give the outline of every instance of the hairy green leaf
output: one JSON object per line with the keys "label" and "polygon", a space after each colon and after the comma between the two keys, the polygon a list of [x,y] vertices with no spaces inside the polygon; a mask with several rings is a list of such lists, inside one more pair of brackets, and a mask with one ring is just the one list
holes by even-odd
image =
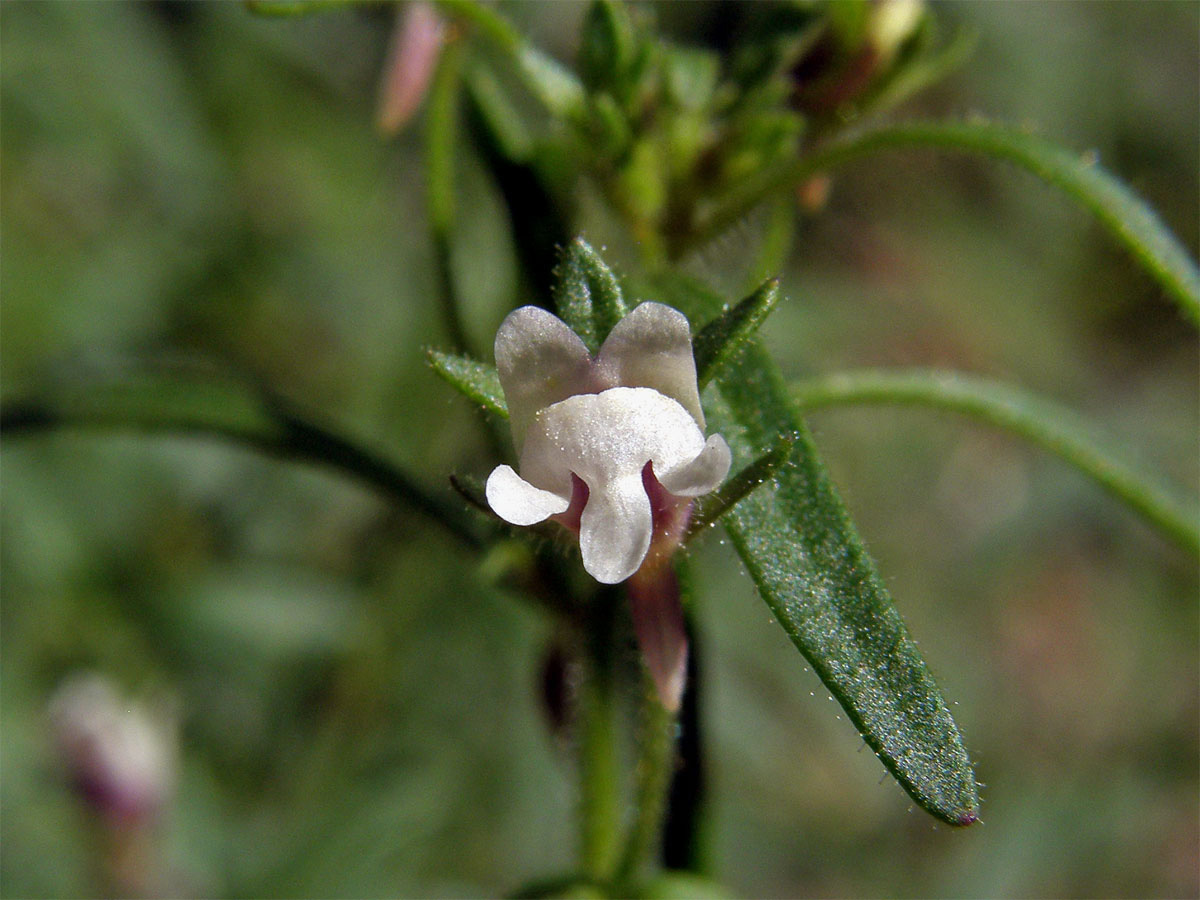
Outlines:
{"label": "hairy green leaf", "polygon": [[507,419],[508,413],[502,387],[495,367],[468,357],[429,350],[428,361],[435,372],[453,387],[494,415]]}
{"label": "hairy green leaf", "polygon": [[770,279],[749,296],[734,306],[723,310],[721,314],[707,324],[692,340],[698,380],[701,387],[707,384],[723,365],[735,357],[751,338],[776,305],[779,295],[779,279]]}
{"label": "hairy green leaf", "polygon": [[[881,761],[923,809],[951,824],[967,825],[977,821],[979,804],[972,766],[956,725],[935,682],[876,571],[790,399],[777,367],[760,347],[752,343],[707,392],[710,429],[723,434],[742,465],[757,458],[783,435],[796,435],[788,460],[769,480],[732,507],[723,520],[735,546],[770,609]],[[659,296],[697,317],[711,315],[722,303],[703,287],[665,276],[656,283]]]}

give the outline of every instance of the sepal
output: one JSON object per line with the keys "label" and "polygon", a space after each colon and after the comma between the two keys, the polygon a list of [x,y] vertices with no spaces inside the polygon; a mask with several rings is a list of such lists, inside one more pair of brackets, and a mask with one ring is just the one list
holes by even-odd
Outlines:
{"label": "sepal", "polygon": [[724,363],[733,358],[754,334],[777,304],[779,297],[779,279],[769,279],[749,296],[708,323],[693,339],[693,349],[698,383],[701,388],[716,375]]}
{"label": "sepal", "polygon": [[754,490],[767,481],[787,462],[796,439],[796,434],[787,433],[780,436],[772,448],[747,465],[715,491],[699,501],[683,539],[685,542],[695,535],[716,524],[722,516]]}
{"label": "sepal", "polygon": [[465,356],[450,354],[431,349],[427,353],[429,364],[436,374],[461,393],[480,405],[489,412],[501,418],[508,418],[509,414],[498,374],[495,367]]}
{"label": "sepal", "polygon": [[611,330],[628,312],[620,285],[613,273],[587,241],[577,237],[569,246],[557,271],[558,281],[554,293],[558,314],[583,341],[589,352],[595,354]]}

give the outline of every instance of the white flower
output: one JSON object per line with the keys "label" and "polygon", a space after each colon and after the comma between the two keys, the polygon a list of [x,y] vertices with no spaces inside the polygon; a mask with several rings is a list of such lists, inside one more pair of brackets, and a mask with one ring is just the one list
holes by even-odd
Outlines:
{"label": "white flower", "polygon": [[159,813],[172,793],[175,775],[175,737],[173,720],[165,710],[149,710],[122,697],[110,681],[97,674],[77,674],[67,679],[54,693],[49,705],[49,719],[54,742],[75,788],[99,811],[118,819],[135,819]]}
{"label": "white flower", "polygon": [[705,436],[689,327],[685,316],[666,305],[644,302],[616,324],[594,359],[578,336],[557,317],[537,307],[525,306],[508,315],[496,335],[495,354],[519,459],[520,475],[506,464],[495,468],[488,480],[485,493],[493,510],[510,524],[529,525],[560,515],[570,527],[576,512],[584,568],[599,582],[613,584],[632,576],[646,559],[655,530],[655,503],[664,488],[668,498],[690,498],[712,491],[727,475],[731,462],[730,450],[721,435]]}

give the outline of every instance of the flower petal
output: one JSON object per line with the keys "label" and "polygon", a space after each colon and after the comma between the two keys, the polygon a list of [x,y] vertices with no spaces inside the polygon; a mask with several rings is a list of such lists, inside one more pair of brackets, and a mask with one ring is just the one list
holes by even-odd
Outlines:
{"label": "flower petal", "polygon": [[495,358],[509,413],[514,442],[519,455],[523,446],[526,429],[538,410],[578,393],[591,391],[591,358],[583,342],[565,323],[547,311],[533,306],[524,306],[510,313],[500,326],[495,339]]}
{"label": "flower petal", "polygon": [[570,493],[570,473],[576,474],[594,491],[616,478],[638,475],[647,462],[653,460],[661,471],[671,471],[692,461],[705,447],[704,437],[691,415],[676,401],[650,388],[616,387],[597,394],[578,394],[540,411],[531,422],[519,469],[528,482],[566,497]]}
{"label": "flower petal", "polygon": [[659,474],[656,470],[655,475],[664,488],[673,495],[684,497],[695,497],[712,491],[724,480],[729,471],[732,460],[730,448],[722,436],[715,434],[708,438],[702,451],[690,462]]}
{"label": "flower petal", "polygon": [[524,480],[508,465],[502,465],[494,469],[487,481],[485,492],[488,503],[496,514],[512,524],[523,526],[535,524],[567,510],[571,499],[538,488]]}
{"label": "flower petal", "polygon": [[689,412],[700,428],[704,429],[704,416],[701,408],[689,325],[685,315],[670,307],[656,302],[644,302],[617,323],[600,349],[596,362],[598,373],[605,384],[632,387],[649,387],[677,401]]}
{"label": "flower petal", "polygon": [[581,517],[580,528],[580,545],[584,569],[598,581],[605,584],[616,584],[630,577],[641,565],[649,549],[652,533],[652,515],[650,502],[638,472],[590,488],[591,492]]}

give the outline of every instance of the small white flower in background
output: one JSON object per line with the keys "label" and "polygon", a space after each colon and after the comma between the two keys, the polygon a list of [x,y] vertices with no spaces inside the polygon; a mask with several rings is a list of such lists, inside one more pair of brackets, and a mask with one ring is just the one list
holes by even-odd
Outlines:
{"label": "small white flower in background", "polygon": [[111,820],[124,821],[138,820],[156,816],[168,802],[175,783],[175,731],[171,715],[158,715],[120,696],[109,680],[97,674],[73,675],[57,688],[49,703],[48,718],[55,746],[74,788],[89,805]]}
{"label": "small white flower in background", "polygon": [[730,448],[719,434],[705,438],[689,324],[681,313],[663,304],[646,301],[617,323],[595,357],[562,320],[540,308],[527,306],[512,312],[501,325],[495,340],[495,354],[519,459],[519,473],[505,464],[492,471],[486,486],[487,501],[498,516],[515,525],[530,525],[552,518],[578,532],[584,568],[600,583],[615,584],[637,573],[653,546],[666,556],[677,547],[693,498],[714,490],[727,475],[731,462]]}

